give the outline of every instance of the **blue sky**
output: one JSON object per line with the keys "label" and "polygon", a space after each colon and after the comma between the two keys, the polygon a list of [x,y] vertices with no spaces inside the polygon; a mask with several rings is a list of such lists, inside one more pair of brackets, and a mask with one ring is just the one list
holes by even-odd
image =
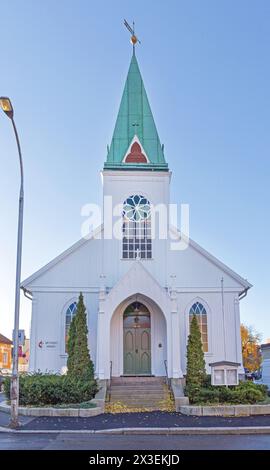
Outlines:
{"label": "blue sky", "polygon": [[[1,37],[0,94],[12,97],[24,156],[25,172],[25,211],[22,277],[25,278],[80,238],[81,219],[80,210],[84,203],[101,201],[102,191],[99,173],[106,155],[106,146],[110,141],[131,55],[129,35],[122,24],[124,18],[131,22],[135,20],[138,35],[142,43],[137,50],[138,60],[161,140],[165,145],[166,158],[173,171],[171,201],[190,203],[191,237],[254,285],[247,298],[241,302],[241,319],[261,332],[264,340],[270,336],[269,300],[269,247],[270,225],[269,221],[270,77],[269,49],[270,39],[270,2],[245,0],[209,0],[127,1],[45,0],[1,0]],[[13,323],[15,266],[19,172],[15,143],[9,119],[0,114],[0,156],[1,174],[0,197],[1,224],[0,237],[0,332],[10,337]],[[28,331],[30,322],[30,301],[23,300],[20,326]]]}

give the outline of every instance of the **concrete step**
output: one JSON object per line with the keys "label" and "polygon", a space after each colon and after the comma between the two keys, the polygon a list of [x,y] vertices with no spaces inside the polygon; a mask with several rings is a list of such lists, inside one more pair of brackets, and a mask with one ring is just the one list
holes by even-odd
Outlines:
{"label": "concrete step", "polygon": [[160,404],[168,400],[164,399],[161,398],[163,397],[158,398],[160,399],[151,400],[153,399],[147,400],[131,400],[133,399],[127,400],[111,400],[110,403],[120,403],[129,406],[129,405],[146,406],[151,406]]}
{"label": "concrete step", "polygon": [[146,400],[148,401],[142,400],[116,400],[114,401],[109,402],[112,403],[117,403],[126,406],[135,406],[139,408],[141,406],[156,406],[160,405],[166,401],[164,400]]}
{"label": "concrete step", "polygon": [[111,383],[111,387],[114,388],[124,388],[127,390],[132,390],[137,389],[141,390],[154,389],[162,389],[162,388],[167,385],[165,383],[141,384],[115,384]]}
{"label": "concrete step", "polygon": [[125,407],[133,409],[137,408],[139,409],[158,410],[165,403],[170,401],[170,394],[164,377],[143,377],[117,377],[112,379],[110,389],[108,390],[109,394],[110,404],[120,404]]}
{"label": "concrete step", "polygon": [[118,387],[117,386],[134,387],[159,387],[165,384],[166,383],[162,381],[160,382],[113,382],[112,380],[111,385],[114,386]]}
{"label": "concrete step", "polygon": [[158,405],[154,406],[142,405],[139,406],[135,405],[134,406],[130,405],[128,406],[128,410],[133,411],[133,410],[144,411],[148,411],[148,412],[152,411],[156,411],[160,410],[161,407]]}
{"label": "concrete step", "polygon": [[127,398],[135,396],[141,399],[145,397],[154,398],[152,399],[157,398],[161,396],[168,396],[168,394],[162,391],[161,392],[151,393],[136,393],[128,394],[124,392],[117,392],[114,390],[113,389],[110,393],[111,397],[127,399]]}
{"label": "concrete step", "polygon": [[121,389],[122,388],[128,390],[148,390],[154,389],[161,390],[167,384],[163,383],[161,384],[155,383],[157,384],[111,384],[111,388]]}
{"label": "concrete step", "polygon": [[135,387],[115,386],[111,386],[110,389],[118,392],[129,393],[147,393],[145,392],[154,393],[156,392],[161,393],[164,389],[164,387],[139,387],[141,388]]}
{"label": "concrete step", "polygon": [[142,391],[134,390],[136,391],[119,390],[115,390],[115,388],[113,388],[108,392],[112,395],[120,396],[120,395],[125,397],[132,396],[150,396],[148,395],[154,396],[158,396],[166,394],[166,390],[151,390],[153,391],[147,390]]}
{"label": "concrete step", "polygon": [[131,385],[140,383],[143,384],[159,383],[163,383],[165,382],[165,378],[161,377],[145,377],[139,376],[141,377],[112,377],[111,382],[113,385],[120,384],[129,384]]}
{"label": "concrete step", "polygon": [[154,385],[159,385],[164,383],[166,382],[162,380],[156,381],[150,381],[152,380],[146,381],[119,381],[112,380],[111,383],[113,385],[127,385],[131,386],[136,385],[140,386],[145,385],[149,386]]}

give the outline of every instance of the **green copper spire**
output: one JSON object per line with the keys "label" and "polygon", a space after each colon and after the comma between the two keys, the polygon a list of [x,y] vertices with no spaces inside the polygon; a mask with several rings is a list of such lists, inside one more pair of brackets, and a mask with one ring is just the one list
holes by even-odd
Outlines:
{"label": "green copper spire", "polygon": [[[151,110],[135,54],[133,53],[125,85],[116,122],[111,144],[108,150],[107,159],[103,169],[131,169],[168,170],[168,166],[165,160],[164,155]],[[123,161],[131,147],[131,153],[133,150],[132,144],[135,140],[137,146],[134,150],[136,154],[134,159],[133,153],[131,158],[127,157],[127,161]],[[138,143],[141,147],[142,154],[140,157],[140,149]]]}

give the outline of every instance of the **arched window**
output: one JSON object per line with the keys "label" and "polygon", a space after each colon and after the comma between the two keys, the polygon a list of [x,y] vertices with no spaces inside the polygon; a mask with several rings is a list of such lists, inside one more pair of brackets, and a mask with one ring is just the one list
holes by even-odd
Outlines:
{"label": "arched window", "polygon": [[136,301],[131,304],[125,309],[123,317],[123,327],[126,328],[150,328],[151,324],[150,315],[150,313],[147,307],[139,302]]}
{"label": "arched window", "polygon": [[125,200],[123,206],[123,258],[128,259],[135,259],[137,256],[143,259],[152,259],[152,248],[151,225],[151,210],[150,203],[143,195],[132,195]]}
{"label": "arched window", "polygon": [[189,313],[189,323],[190,325],[194,314],[196,316],[200,330],[201,334],[202,343],[203,347],[203,351],[206,352],[208,351],[208,341],[207,320],[207,313],[205,307],[199,302],[195,302],[192,306]]}
{"label": "arched window", "polygon": [[77,309],[77,303],[75,302],[73,302],[68,308],[66,311],[65,318],[65,352],[67,352],[67,346],[69,331],[70,325],[72,320],[76,313]]}

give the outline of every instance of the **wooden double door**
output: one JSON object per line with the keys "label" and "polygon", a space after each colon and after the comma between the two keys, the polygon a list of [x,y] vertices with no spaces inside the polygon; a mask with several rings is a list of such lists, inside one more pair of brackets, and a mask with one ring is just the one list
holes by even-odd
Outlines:
{"label": "wooden double door", "polygon": [[145,306],[136,302],[135,311],[134,311],[129,307],[127,312],[124,313],[123,343],[124,359],[124,375],[151,375],[151,337],[150,314]]}

